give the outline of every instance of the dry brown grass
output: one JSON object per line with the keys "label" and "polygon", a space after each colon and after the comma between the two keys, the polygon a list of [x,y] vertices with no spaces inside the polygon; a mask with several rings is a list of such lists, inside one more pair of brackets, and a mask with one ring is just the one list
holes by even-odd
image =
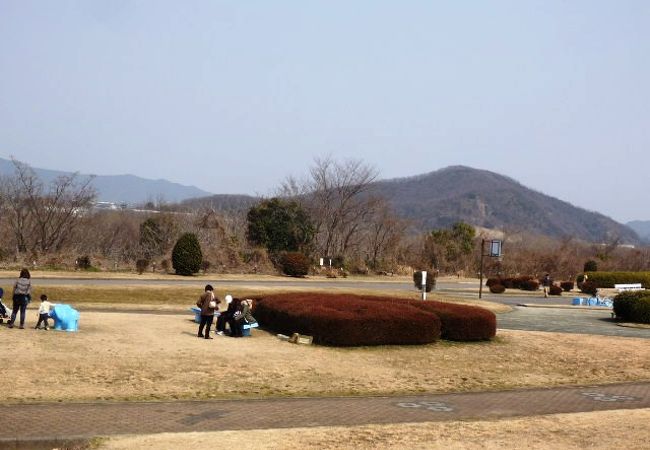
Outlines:
{"label": "dry brown grass", "polygon": [[109,450],[142,449],[179,449],[211,447],[216,444],[219,448],[265,449],[335,449],[344,448],[367,449],[470,449],[474,450],[493,449],[509,450],[530,449],[585,449],[608,450],[618,448],[633,450],[647,449],[650,441],[650,409],[627,411],[611,411],[553,415],[491,421],[459,422],[461,421],[391,425],[375,425],[348,427],[328,427],[242,431],[230,431],[199,433],[167,434],[113,438],[101,444],[99,448]]}
{"label": "dry brown grass", "polygon": [[[3,380],[12,380],[12,389],[5,391],[5,402],[92,400],[202,398],[222,398],[295,396],[366,395],[459,391],[648,380],[650,376],[650,347],[647,340],[596,336],[509,331],[499,330],[496,341],[487,343],[439,343],[422,346],[387,346],[360,348],[331,348],[316,346],[298,346],[280,341],[274,336],[256,329],[252,338],[236,339],[221,336],[209,342],[195,337],[197,326],[189,320],[191,315],[162,315],[86,312],[81,315],[79,333],[72,333],[0,328],[3,350]],[[37,314],[31,311],[28,324],[34,326]],[[43,380],[57,389],[43,389]]]}

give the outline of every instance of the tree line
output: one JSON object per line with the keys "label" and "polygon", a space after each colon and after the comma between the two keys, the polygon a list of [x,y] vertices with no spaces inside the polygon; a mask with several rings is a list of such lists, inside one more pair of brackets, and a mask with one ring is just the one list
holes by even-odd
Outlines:
{"label": "tree line", "polygon": [[[358,160],[339,161],[331,158],[316,159],[304,177],[287,177],[272,196],[247,209],[222,211],[207,207],[189,208],[169,204],[155,212],[138,212],[129,210],[105,211],[93,209],[96,194],[91,179],[76,174],[60,177],[45,185],[28,165],[14,160],[15,173],[0,180],[0,261],[5,265],[28,265],[65,269],[77,268],[81,256],[93,267],[103,270],[173,271],[171,256],[175,243],[186,234],[194,235],[201,249],[200,271],[212,272],[274,273],[282,255],[290,252],[302,254],[315,267],[325,257],[341,273],[384,273],[409,274],[414,270],[431,270],[446,274],[473,276],[477,275],[481,240],[492,237],[491,231],[478,229],[467,223],[458,222],[447,228],[423,231],[419,226],[398,216],[387,201],[372,190],[378,175],[376,169]],[[603,244],[585,243],[571,237],[556,239],[528,234],[520,230],[501,230],[499,236],[504,242],[504,258],[486,260],[486,275],[505,275],[553,273],[567,278],[581,272],[585,261],[597,260],[601,269],[646,270],[650,269],[650,251],[646,248],[624,248],[614,239]]]}

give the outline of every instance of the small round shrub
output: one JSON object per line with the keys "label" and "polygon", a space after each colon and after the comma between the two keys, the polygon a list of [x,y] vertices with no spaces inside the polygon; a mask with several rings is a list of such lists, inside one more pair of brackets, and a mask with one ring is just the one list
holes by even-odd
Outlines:
{"label": "small round shrub", "polygon": [[598,265],[596,261],[594,260],[589,260],[584,263],[583,270],[585,272],[594,272],[598,271]]}
{"label": "small round shrub", "polygon": [[581,286],[580,289],[582,293],[586,293],[592,296],[598,295],[597,294],[598,289],[597,284],[591,281],[584,281]]}
{"label": "small round shrub", "polygon": [[[436,284],[436,278],[435,273],[432,273],[432,271],[427,271],[426,283],[426,287],[425,292],[431,292],[435,288]],[[422,290],[422,271],[417,271],[413,273],[413,277],[414,285],[418,290]]]}
{"label": "small round shrub", "polygon": [[567,292],[571,291],[574,287],[574,285],[573,281],[563,281],[560,283],[560,287],[561,287],[563,291]]}
{"label": "small round shrub", "polygon": [[618,294],[614,299],[614,312],[618,318],[632,322],[650,324],[650,292],[646,291],[629,291]]}
{"label": "small round shrub", "polygon": [[287,252],[282,254],[279,262],[282,273],[294,277],[304,277],[309,273],[310,261],[308,257],[299,252]]}
{"label": "small round shrub", "polygon": [[499,278],[488,278],[486,281],[485,286],[489,288],[490,287],[493,285],[497,284],[501,284],[502,286],[501,279]]}
{"label": "small round shrub", "polygon": [[137,260],[136,261],[136,269],[138,274],[142,274],[148,268],[149,264],[149,260],[145,259],[139,259]]}
{"label": "small round shrub", "polygon": [[499,284],[493,284],[489,286],[490,293],[499,294],[504,293],[506,289],[503,285]]}
{"label": "small round shrub", "polygon": [[172,251],[172,264],[176,274],[181,275],[188,276],[198,272],[201,268],[201,263],[203,259],[203,256],[199,242],[195,234],[191,233],[184,233],[176,243]]}
{"label": "small round shrub", "polygon": [[553,295],[558,296],[562,295],[563,290],[562,289],[560,286],[554,284],[549,287],[549,292],[548,290],[549,295]]}
{"label": "small round shrub", "polygon": [[539,288],[540,284],[537,280],[531,279],[527,280],[526,280],[521,283],[521,289],[527,291],[537,291]]}

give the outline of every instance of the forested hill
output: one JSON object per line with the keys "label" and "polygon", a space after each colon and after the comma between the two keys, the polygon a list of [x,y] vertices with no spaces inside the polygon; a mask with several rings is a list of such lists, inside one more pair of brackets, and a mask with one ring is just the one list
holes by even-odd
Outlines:
{"label": "forested hill", "polygon": [[375,182],[376,192],[386,198],[400,216],[411,219],[425,229],[446,227],[459,220],[482,227],[524,231],[556,237],[572,236],[592,242],[603,242],[614,237],[619,237],[623,243],[638,243],[639,238],[633,230],[599,213],[588,211],[530,189],[507,177],[488,171],[461,166],[454,166],[413,177]]}
{"label": "forested hill", "polygon": [[635,231],[640,237],[640,238],[649,243],[650,243],[650,221],[635,220],[637,221],[632,221],[627,223],[626,225]]}

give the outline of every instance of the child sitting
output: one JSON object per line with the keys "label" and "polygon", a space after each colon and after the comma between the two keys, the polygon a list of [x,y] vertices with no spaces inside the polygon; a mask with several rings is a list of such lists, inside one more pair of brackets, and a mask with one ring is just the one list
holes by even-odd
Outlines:
{"label": "child sitting", "polygon": [[44,323],[44,330],[49,330],[48,320],[51,309],[53,305],[48,300],[48,296],[44,294],[40,296],[41,304],[39,310],[39,318],[35,329],[41,329],[41,323]]}

